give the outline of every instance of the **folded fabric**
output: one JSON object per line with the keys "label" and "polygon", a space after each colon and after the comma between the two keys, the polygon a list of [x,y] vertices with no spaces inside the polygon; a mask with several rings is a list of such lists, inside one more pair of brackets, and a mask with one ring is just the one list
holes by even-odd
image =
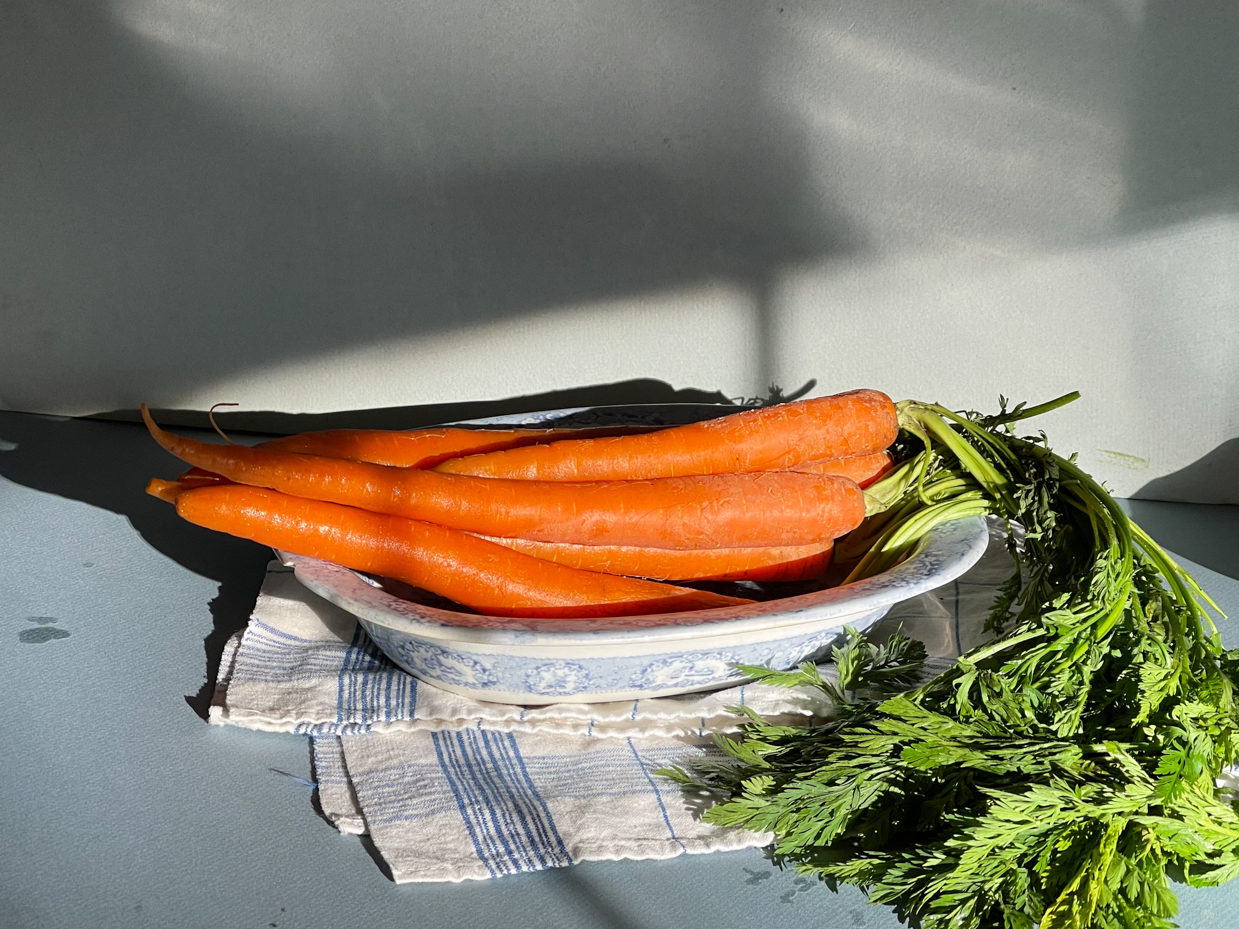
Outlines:
{"label": "folded fabric", "polygon": [[[304,733],[312,737],[315,778],[322,812],[343,833],[368,832],[397,882],[469,880],[562,866],[585,860],[648,859],[765,845],[769,835],[708,825],[699,818],[709,798],[689,796],[656,771],[716,752],[711,733],[736,731],[739,718],[728,708],[746,705],[767,718],[789,722],[830,715],[830,703],[819,690],[750,684],[710,693],[618,703],[524,707],[482,703],[417,681],[387,660],[349,614],[304,589],[286,567],[272,561],[248,626],[225,649],[210,717],[213,723],[261,730]],[[935,671],[981,640],[983,623],[997,585],[1009,575],[1012,563],[1001,545],[992,542],[986,556],[965,576],[939,590],[896,606],[872,633],[883,636],[896,629],[924,641],[932,657],[927,670]]]}

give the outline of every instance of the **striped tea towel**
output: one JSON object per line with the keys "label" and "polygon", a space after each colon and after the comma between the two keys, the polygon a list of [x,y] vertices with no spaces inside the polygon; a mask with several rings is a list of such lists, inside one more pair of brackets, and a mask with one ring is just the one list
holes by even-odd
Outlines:
{"label": "striped tea towel", "polygon": [[[272,561],[247,628],[227,643],[210,717],[214,724],[306,734],[312,738],[315,776],[322,812],[342,833],[369,833],[396,882],[472,880],[562,866],[585,860],[652,859],[765,845],[769,835],[701,823],[702,798],[689,796],[654,771],[717,751],[709,734],[738,728],[728,706],[747,705],[766,717],[787,720],[828,715],[832,708],[819,692],[751,684],[711,693],[609,704],[567,704],[527,708],[483,703],[420,683],[385,659],[349,614],[306,590],[286,567]],[[996,586],[1009,574],[1011,564],[995,530],[987,555],[967,575],[935,592],[897,606],[872,632],[881,637],[898,628],[926,643],[935,670],[980,640],[983,623]]]}

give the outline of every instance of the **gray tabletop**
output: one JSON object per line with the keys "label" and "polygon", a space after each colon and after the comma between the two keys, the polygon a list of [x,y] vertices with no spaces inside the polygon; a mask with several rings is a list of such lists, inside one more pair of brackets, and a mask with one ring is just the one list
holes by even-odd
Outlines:
{"label": "gray tabletop", "polygon": [[[362,838],[341,836],[314,812],[306,738],[210,727],[202,719],[222,644],[243,625],[260,585],[269,550],[179,523],[171,509],[143,494],[146,479],[177,474],[176,464],[135,425],[0,413],[0,866],[0,927],[293,927],[365,926],[574,927],[736,926],[893,927],[900,924],[888,908],[870,906],[854,888],[838,891],[775,868],[759,850],[686,857],[663,862],[609,862],[464,885],[393,885]],[[1239,618],[1239,514],[1235,508],[1132,502],[1132,513],[1158,540],[1178,554],[1225,610]],[[1179,889],[1184,927],[1233,926],[1239,911],[1239,884],[1212,890]],[[1222,626],[1227,644],[1239,644],[1239,620]]]}

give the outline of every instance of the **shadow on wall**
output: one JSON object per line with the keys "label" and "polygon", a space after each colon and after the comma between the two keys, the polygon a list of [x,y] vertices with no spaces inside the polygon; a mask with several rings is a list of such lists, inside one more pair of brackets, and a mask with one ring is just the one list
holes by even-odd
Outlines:
{"label": "shadow on wall", "polygon": [[[7,163],[0,179],[8,237],[0,235],[0,369],[11,371],[0,391],[10,408],[97,409],[136,405],[139,392],[173,397],[233,375],[354,347],[512,318],[533,311],[720,280],[735,282],[760,297],[775,266],[828,252],[843,240],[838,219],[818,215],[803,191],[802,141],[784,119],[762,103],[759,75],[770,29],[763,13],[743,5],[675,9],[629,24],[651,33],[652,61],[628,63],[624,35],[605,3],[539,31],[487,4],[349,5],[345,13],[214,0],[187,6],[154,0],[50,6],[29,0],[0,8],[0,65],[9,93],[0,139]],[[245,33],[246,18],[263,17],[253,28],[279,28],[283,44]],[[305,43],[305,61],[287,51]],[[452,46],[438,52],[427,35]]]}
{"label": "shadow on wall", "polygon": [[1239,192],[1239,106],[1235,103],[1239,82],[1239,5],[1230,0],[1150,0],[1146,7],[1131,87],[1127,181],[1129,214],[1165,211],[1175,214],[1182,208],[1226,200],[1232,203]]}
{"label": "shadow on wall", "polygon": [[[1197,506],[1146,500],[1128,500],[1122,502],[1129,515],[1162,546],[1174,555],[1239,581],[1239,547],[1234,543],[1239,537],[1239,506]],[[1222,632],[1230,644],[1234,644],[1226,623]],[[1207,592],[1212,588],[1207,579],[1197,575],[1197,580],[1203,583]]]}
{"label": "shadow on wall", "polygon": [[[1128,189],[1128,218],[1143,223],[1160,214],[1169,218],[1235,208],[1239,201],[1239,110],[1236,100],[1239,76],[1239,5],[1227,0],[1183,3],[1178,0],[1153,0],[1146,7],[1131,92],[1127,179]],[[1239,438],[1227,441],[1193,463],[1173,473],[1151,480],[1133,494],[1135,499],[1210,504],[1239,504]],[[1174,345],[1184,342],[1180,320],[1148,313],[1139,323],[1153,344]],[[1239,363],[1210,373],[1217,393],[1239,399]],[[1174,395],[1178,386],[1163,366],[1153,363],[1142,370],[1142,379],[1166,378],[1165,390]],[[1234,276],[1235,267],[1220,270]],[[1239,315],[1239,304],[1227,311]]]}

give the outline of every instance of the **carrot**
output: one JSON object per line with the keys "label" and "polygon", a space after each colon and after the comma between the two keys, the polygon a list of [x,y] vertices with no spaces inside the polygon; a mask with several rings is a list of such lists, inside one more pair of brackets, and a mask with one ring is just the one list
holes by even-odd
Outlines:
{"label": "carrot", "polygon": [[221,476],[197,467],[191,467],[178,476],[177,482],[191,482],[199,484],[208,483],[218,483],[224,480]]}
{"label": "carrot", "polygon": [[168,481],[157,479],[152,479],[147,483],[146,491],[149,495],[157,497],[165,502],[175,504],[178,495],[189,490],[198,489],[204,485],[191,482],[177,481]]}
{"label": "carrot", "polygon": [[403,431],[360,429],[343,429],[304,433],[261,442],[260,447],[300,453],[343,458],[401,467],[428,468],[455,457],[498,451],[572,437],[624,434],[639,431],[644,427],[590,428],[515,428],[507,429],[441,427],[437,428]]}
{"label": "carrot", "polygon": [[812,473],[845,476],[855,481],[863,489],[873,484],[892,469],[893,461],[889,453],[884,450],[873,454],[805,462],[795,466],[794,470]]}
{"label": "carrot", "polygon": [[235,445],[213,445],[173,435],[158,428],[143,405],[142,413],[150,432],[165,449],[188,463],[239,483],[262,486],[299,496],[428,521],[479,534],[546,541],[694,549],[796,545],[829,541],[855,528],[864,517],[864,493],[848,478],[788,471],[710,475],[645,481],[553,482],[490,479],[401,468]]}
{"label": "carrot", "polygon": [[435,467],[440,472],[500,478],[572,481],[664,478],[694,475],[791,469],[803,462],[870,454],[887,448],[898,435],[897,411],[888,396],[869,389],[847,393],[750,410],[715,419],[632,436],[565,440],[448,460]]}
{"label": "carrot", "polygon": [[[489,536],[480,537],[541,559],[589,571],[661,580],[700,581],[798,581],[818,577],[832,561],[833,542],[797,546],[779,546],[688,550],[618,545],[586,545]],[[169,502],[175,502],[175,495],[183,490],[205,486],[220,486],[233,483],[215,475],[205,478],[179,478],[177,482],[151,480],[147,492]]]}
{"label": "carrot", "polygon": [[192,523],[293,553],[330,561],[355,569],[401,580],[487,614],[499,616],[564,618],[680,612],[742,605],[753,601],[645,580],[594,573],[544,561],[468,534],[436,525],[236,484],[176,490],[170,482],[153,481],[149,490],[162,499],[173,498],[179,515]]}
{"label": "carrot", "polygon": [[[561,427],[501,429],[444,427],[406,431],[363,429],[344,429],[310,432],[286,436],[257,443],[257,447],[389,465],[394,467],[429,468],[455,457],[548,442],[560,439],[618,435],[652,431],[652,427],[638,426],[610,427]],[[206,479],[219,480],[219,476],[199,468],[190,468],[177,480]]]}
{"label": "carrot", "polygon": [[663,580],[696,581],[782,581],[805,580],[819,576],[829,565],[833,549],[832,543],[809,545],[685,550],[617,545],[583,545],[486,536],[488,540],[541,559],[590,571]]}

